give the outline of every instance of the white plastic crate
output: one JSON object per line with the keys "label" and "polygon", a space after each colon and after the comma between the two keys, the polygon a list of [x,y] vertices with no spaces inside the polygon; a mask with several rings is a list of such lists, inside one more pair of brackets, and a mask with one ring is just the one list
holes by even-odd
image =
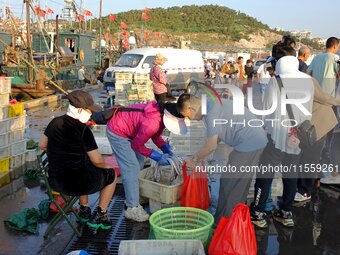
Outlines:
{"label": "white plastic crate", "polygon": [[116,90],[130,90],[131,88],[131,84],[129,83],[124,83],[116,82],[115,87]]}
{"label": "white plastic crate", "polygon": [[10,119],[3,119],[5,120],[0,120],[0,134],[7,133],[9,131],[10,123]]}
{"label": "white plastic crate", "polygon": [[168,255],[172,254],[189,255],[206,255],[205,251],[201,241],[197,240],[131,240],[127,241],[122,241],[120,242],[118,254],[121,255]]}
{"label": "white plastic crate", "polygon": [[11,92],[11,78],[9,77],[0,77],[0,94],[10,94]]}
{"label": "white plastic crate", "polygon": [[20,141],[22,141],[25,137],[25,128],[21,129],[14,130],[9,132],[9,143],[14,143]]}
{"label": "white plastic crate", "polygon": [[140,172],[139,179],[139,184],[140,196],[141,196],[158,201],[162,203],[169,204],[175,203],[176,201],[180,199],[181,194],[183,185],[183,183],[179,183],[174,185],[166,185],[162,184],[149,180],[149,176],[153,176],[155,169],[154,167],[150,167],[145,169]]}
{"label": "white plastic crate", "polygon": [[98,147],[99,152],[104,155],[111,155],[113,154],[112,149],[110,145],[109,141],[107,137],[95,137],[96,142]]}
{"label": "white plastic crate", "polygon": [[26,125],[26,116],[25,115],[21,116],[20,116],[8,119],[10,120],[9,129],[11,131],[20,129],[24,129]]}
{"label": "white plastic crate", "polygon": [[8,118],[8,106],[4,106],[0,107],[0,120],[3,120]]}
{"label": "white plastic crate", "polygon": [[11,169],[15,169],[20,167],[24,165],[26,161],[26,154],[25,152],[17,155],[15,155],[10,157],[10,167]]}
{"label": "white plastic crate", "polygon": [[39,150],[37,149],[32,149],[30,150],[26,150],[26,157],[25,161],[28,162],[35,162],[37,160],[37,156],[39,152]]}
{"label": "white plastic crate", "polygon": [[9,142],[9,133],[3,133],[5,134],[0,134],[0,146],[8,146]]}
{"label": "white plastic crate", "polygon": [[1,107],[5,106],[9,104],[9,93],[2,93],[4,94],[0,94],[0,107]]}
{"label": "white plastic crate", "polygon": [[23,141],[16,142],[10,145],[10,155],[16,155],[21,154],[26,152],[26,150],[27,140],[21,140]]}
{"label": "white plastic crate", "polygon": [[9,157],[10,153],[10,146],[2,146],[4,147],[0,147],[0,159]]}

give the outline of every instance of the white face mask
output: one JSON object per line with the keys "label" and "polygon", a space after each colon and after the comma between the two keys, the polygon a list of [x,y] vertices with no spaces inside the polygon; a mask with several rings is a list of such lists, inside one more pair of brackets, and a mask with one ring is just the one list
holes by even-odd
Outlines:
{"label": "white face mask", "polygon": [[66,114],[71,117],[75,119],[77,119],[81,122],[85,124],[90,118],[92,114],[88,113],[86,110],[82,109],[81,110],[79,114],[79,109],[71,105],[69,105],[68,109]]}
{"label": "white face mask", "polygon": [[79,121],[85,124],[87,122],[90,120],[92,114],[91,114],[85,110],[83,108],[79,116]]}

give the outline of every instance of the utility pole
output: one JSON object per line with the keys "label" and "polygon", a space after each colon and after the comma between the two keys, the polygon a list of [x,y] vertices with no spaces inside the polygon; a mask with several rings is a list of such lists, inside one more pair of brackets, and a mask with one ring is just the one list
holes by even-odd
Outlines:
{"label": "utility pole", "polygon": [[[31,25],[30,20],[30,0],[26,0],[26,31],[27,49],[28,59],[33,65],[33,57],[31,45],[31,36],[30,29]],[[31,66],[28,66],[28,82],[33,82],[33,70]]]}
{"label": "utility pole", "polygon": [[100,0],[100,4],[99,21],[99,64],[101,68],[102,66],[102,48],[101,44],[102,34],[102,0]]}

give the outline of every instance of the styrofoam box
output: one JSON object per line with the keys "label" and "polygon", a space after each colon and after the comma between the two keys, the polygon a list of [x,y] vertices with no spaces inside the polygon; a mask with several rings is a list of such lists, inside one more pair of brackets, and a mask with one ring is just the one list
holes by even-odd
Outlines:
{"label": "styrofoam box", "polygon": [[2,93],[4,94],[0,94],[0,107],[1,107],[5,106],[9,104],[9,93]]}
{"label": "styrofoam box", "polygon": [[0,120],[0,132],[1,134],[9,132],[10,123],[10,119],[3,119],[5,120]]}
{"label": "styrofoam box", "polygon": [[12,155],[10,158],[10,168],[13,169],[20,167],[24,165],[26,161],[26,154],[25,152],[17,155],[12,156],[14,155]]}
{"label": "styrofoam box", "polygon": [[21,140],[23,141],[16,142],[10,145],[10,154],[12,155],[16,155],[21,154],[26,152],[26,148],[27,140]]}
{"label": "styrofoam box", "polygon": [[4,147],[0,147],[0,156],[1,160],[3,158],[9,157],[10,153],[10,146],[2,146]]}
{"label": "styrofoam box", "polygon": [[25,128],[21,129],[19,129],[10,131],[9,134],[9,143],[14,143],[20,141],[22,141],[24,139],[25,135]]}
{"label": "styrofoam box", "polygon": [[0,107],[0,120],[3,120],[8,118],[8,106],[4,106]]}
{"label": "styrofoam box", "polygon": [[8,119],[10,120],[10,124],[8,125],[10,125],[9,130],[11,131],[20,129],[24,129],[26,125],[26,116],[24,115],[22,116],[20,116]]}
{"label": "styrofoam box", "polygon": [[0,145],[3,146],[7,146],[9,143],[9,133],[3,133],[5,134],[0,134]]}
{"label": "styrofoam box", "polygon": [[172,254],[189,255],[204,255],[206,254],[201,241],[197,240],[131,240],[127,241],[122,241],[120,242],[118,254],[121,255],[168,255]]}
{"label": "styrofoam box", "polygon": [[7,93],[7,94],[11,93],[11,78],[9,77],[1,77],[0,80],[0,94]]}
{"label": "styrofoam box", "polygon": [[99,152],[104,155],[111,155],[113,154],[111,146],[107,137],[95,137],[96,142],[98,147]]}
{"label": "styrofoam box", "polygon": [[180,199],[181,194],[183,185],[183,183],[179,183],[174,185],[166,185],[151,181],[151,180],[146,179],[148,175],[153,175],[155,169],[154,167],[150,167],[140,171],[139,180],[139,184],[140,196],[141,196],[158,201],[162,203],[169,204],[175,203],[176,201]]}

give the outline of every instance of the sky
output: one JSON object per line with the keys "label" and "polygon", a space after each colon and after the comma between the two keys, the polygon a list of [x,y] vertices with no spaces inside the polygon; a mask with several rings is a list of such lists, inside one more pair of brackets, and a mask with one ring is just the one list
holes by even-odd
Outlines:
{"label": "sky", "polygon": [[[276,0],[103,0],[103,15],[125,11],[133,9],[138,9],[161,7],[165,8],[173,6],[214,4],[228,7],[245,13],[272,27],[280,27],[286,30],[302,30],[306,29],[311,30],[314,37],[322,37],[326,38],[332,36],[340,37],[340,28],[338,19],[340,18],[340,0],[286,0],[282,1]],[[10,5],[12,12],[17,16],[21,16],[23,0],[0,0],[0,6],[2,7]],[[33,0],[36,5],[39,1],[43,9],[46,3],[50,8],[60,12],[64,4],[64,0]],[[84,8],[91,10],[97,17],[99,13],[99,0],[77,0],[78,5],[82,1]]]}

